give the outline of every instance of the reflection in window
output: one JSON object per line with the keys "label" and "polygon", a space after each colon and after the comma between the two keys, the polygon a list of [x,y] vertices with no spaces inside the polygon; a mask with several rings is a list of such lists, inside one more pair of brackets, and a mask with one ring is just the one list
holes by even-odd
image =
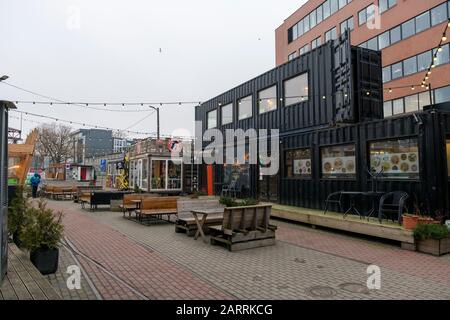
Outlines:
{"label": "reflection in window", "polygon": [[387,66],[382,69],[382,76],[383,82],[387,82],[391,81],[391,66]]}
{"label": "reflection in window", "polygon": [[[439,65],[448,63],[450,61],[450,57],[449,46],[448,44],[441,46],[442,50],[443,51],[438,51],[436,56],[437,58],[437,60],[435,62],[436,65]],[[432,53],[436,53],[437,48],[436,50]],[[433,55],[434,57],[434,54]]]}
{"label": "reflection in window", "polygon": [[258,99],[259,103],[259,114],[260,114],[271,111],[277,109],[277,86],[273,86],[269,88],[261,91],[260,90]]}
{"label": "reflection in window", "polygon": [[355,145],[345,145],[329,147],[323,147],[321,150],[322,176],[324,178],[355,178],[356,174],[356,164],[355,149]]}
{"label": "reflection in window", "polygon": [[325,42],[327,42],[331,40],[335,40],[337,37],[337,31],[336,27],[335,27],[331,29],[325,33]]}
{"label": "reflection in window", "polygon": [[389,40],[390,34],[388,30],[387,32],[386,32],[382,34],[378,37],[379,46],[379,50],[381,50],[388,46],[389,46],[390,42],[390,38]]}
{"label": "reflection in window", "polygon": [[401,40],[401,27],[399,26],[390,30],[390,44],[393,44]]}
{"label": "reflection in window", "polygon": [[415,34],[415,20],[413,19],[410,20],[402,24],[402,38],[405,39]]}
{"label": "reflection in window", "polygon": [[402,62],[398,62],[400,63],[393,64],[392,67],[392,79],[396,79],[402,77],[403,75],[403,67]]}
{"label": "reflection in window", "polygon": [[395,115],[399,114],[404,113],[403,97],[399,99],[393,100],[393,115]]}
{"label": "reflection in window", "polygon": [[152,160],[152,184],[151,186],[153,190],[165,190],[166,188],[166,165],[167,161],[165,160]]}
{"label": "reflection in window", "polygon": [[241,120],[246,119],[252,117],[252,97],[251,95],[249,96],[244,98],[238,101],[238,119]]}
{"label": "reflection in window", "polygon": [[298,149],[286,151],[285,165],[286,167],[286,177],[289,178],[301,177],[305,177],[311,176],[312,172],[312,168],[311,149]]}
{"label": "reflection in window", "polygon": [[419,103],[419,99],[417,94],[409,96],[408,96],[404,98],[405,108],[405,113],[418,111]]}
{"label": "reflection in window", "polygon": [[285,105],[288,106],[302,102],[308,100],[308,72],[301,75],[291,79],[284,82],[284,93]]}
{"label": "reflection in window", "polygon": [[419,109],[422,110],[425,106],[429,106],[431,104],[430,101],[430,93],[428,92],[424,92],[419,94]]}
{"label": "reflection in window", "polygon": [[233,105],[231,104],[227,104],[229,105],[226,105],[221,108],[222,115],[222,125],[225,125],[233,122]]}
{"label": "reflection in window", "polygon": [[177,161],[173,160],[168,160],[168,182],[167,189],[172,190],[177,190],[182,189],[182,164],[181,160]]}
{"label": "reflection in window", "polygon": [[215,128],[217,125],[217,110],[214,110],[207,113],[207,129]]}
{"label": "reflection in window", "polygon": [[447,12],[447,4],[445,3],[442,4],[436,7],[431,10],[431,18],[432,26],[434,26],[447,20],[448,19]]}
{"label": "reflection in window", "polygon": [[418,64],[418,70],[419,72],[428,69],[432,60],[431,50],[421,54],[417,56]]}
{"label": "reflection in window", "polygon": [[427,29],[430,28],[430,15],[429,11],[426,12],[416,17],[416,33],[418,33]]}
{"label": "reflection in window", "polygon": [[142,173],[141,176],[141,189],[148,190],[148,159],[142,159],[141,166]]}
{"label": "reflection in window", "polygon": [[408,59],[404,60],[404,76],[406,76],[417,72],[417,60],[416,56],[415,56]]}
{"label": "reflection in window", "polygon": [[383,171],[383,177],[389,178],[412,179],[418,179],[420,170],[419,161],[419,156],[418,143],[417,139],[400,139],[398,140],[389,140],[370,143],[370,156],[371,170],[374,172],[379,172]]}
{"label": "reflection in window", "polygon": [[435,90],[435,103],[441,103],[450,101],[450,86],[448,86],[446,87],[440,88]]}
{"label": "reflection in window", "polygon": [[392,116],[392,101],[386,101],[385,103],[384,101],[383,109],[384,113],[384,117],[388,117]]}

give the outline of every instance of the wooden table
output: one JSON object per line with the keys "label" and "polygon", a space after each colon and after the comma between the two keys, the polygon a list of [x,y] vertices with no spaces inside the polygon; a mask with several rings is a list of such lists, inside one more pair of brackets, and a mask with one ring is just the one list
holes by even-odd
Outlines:
{"label": "wooden table", "polygon": [[[135,203],[135,210],[137,216],[137,210],[141,210],[140,209],[142,203],[142,199],[137,199],[129,201],[132,202],[134,205]],[[131,213],[129,210],[129,214],[131,218]]]}
{"label": "wooden table", "polygon": [[[203,227],[208,216],[209,215],[215,214],[219,215],[222,214],[223,216],[224,210],[222,209],[206,209],[202,210],[193,210],[191,211],[195,219],[198,228],[194,238],[196,241],[200,235],[201,236],[204,242],[207,243],[207,240],[203,230]],[[198,215],[202,215],[202,219],[200,220],[199,221]]]}

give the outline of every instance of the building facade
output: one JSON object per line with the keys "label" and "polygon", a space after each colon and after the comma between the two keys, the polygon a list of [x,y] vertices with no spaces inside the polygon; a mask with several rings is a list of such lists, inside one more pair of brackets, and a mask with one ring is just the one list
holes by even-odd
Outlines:
{"label": "building facade", "polygon": [[81,165],[85,164],[85,159],[90,158],[104,156],[113,153],[113,134],[111,130],[89,129],[81,129],[71,134],[73,146],[73,159],[72,163]]}
{"label": "building facade", "polygon": [[[206,102],[196,108],[196,120],[202,122],[202,133],[212,128],[224,132],[228,129],[279,129],[279,172],[270,176],[260,174],[263,165],[249,163],[246,149],[245,163],[204,165],[200,173],[200,186],[202,190],[212,190],[213,194],[220,195],[224,185],[230,185],[233,181],[243,195],[283,204],[318,209],[324,209],[327,196],[338,191],[406,191],[410,196],[410,210],[417,204],[432,216],[441,211],[448,213],[449,195],[448,165],[450,140],[450,116],[445,107],[427,106],[426,110],[385,119],[383,113],[381,56],[379,52],[359,47],[350,47],[349,32],[337,39],[326,43],[264,74]],[[205,148],[211,142],[205,142],[201,147]],[[372,202],[364,201],[363,206]],[[226,157],[226,149],[221,156]]]}
{"label": "building facade", "polygon": [[334,39],[346,30],[350,30],[352,45],[375,50],[381,50],[383,67],[384,105],[384,116],[388,117],[417,111],[432,103],[442,103],[450,100],[450,60],[449,39],[444,40],[442,48],[438,53],[429,81],[431,85],[430,91],[421,86],[425,74],[433,61],[433,54],[437,49],[443,33],[450,17],[450,1],[438,0],[309,0],[299,9],[286,19],[276,31],[276,64],[280,65],[330,40]]}

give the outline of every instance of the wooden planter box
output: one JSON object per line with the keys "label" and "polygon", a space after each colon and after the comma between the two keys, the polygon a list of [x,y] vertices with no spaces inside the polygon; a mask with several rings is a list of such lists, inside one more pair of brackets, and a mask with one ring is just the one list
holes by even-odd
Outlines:
{"label": "wooden planter box", "polygon": [[450,253],[450,238],[447,238],[439,240],[431,239],[421,240],[417,240],[417,251],[438,256],[444,255]]}

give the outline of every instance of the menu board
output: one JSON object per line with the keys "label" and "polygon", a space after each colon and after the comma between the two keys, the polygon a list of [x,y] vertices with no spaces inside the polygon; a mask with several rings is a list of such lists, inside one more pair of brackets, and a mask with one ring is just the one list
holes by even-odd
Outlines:
{"label": "menu board", "polygon": [[301,160],[294,160],[293,163],[293,171],[294,175],[311,175],[311,159],[303,159]]}
{"label": "menu board", "polygon": [[406,152],[404,153],[396,153],[374,154],[371,155],[371,167],[373,171],[379,172],[383,169],[383,173],[387,174],[402,175],[410,176],[411,174],[418,175],[419,171],[419,157],[418,152]]}
{"label": "menu board", "polygon": [[353,175],[356,173],[355,156],[350,156],[348,157],[330,157],[322,158],[322,171],[324,175]]}

